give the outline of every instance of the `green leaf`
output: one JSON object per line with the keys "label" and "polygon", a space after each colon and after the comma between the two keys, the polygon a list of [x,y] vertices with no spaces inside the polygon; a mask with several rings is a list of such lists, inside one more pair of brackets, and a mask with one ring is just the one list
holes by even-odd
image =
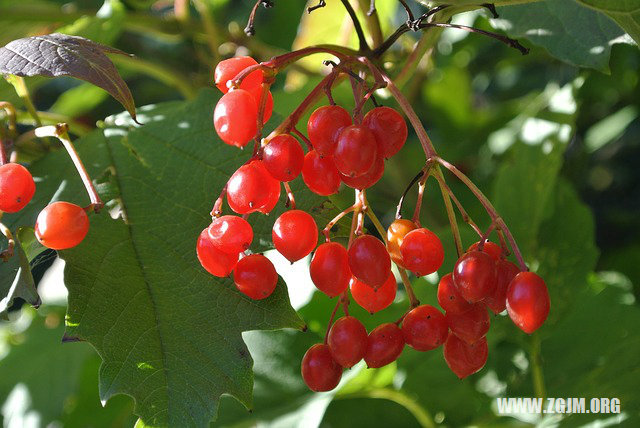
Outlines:
{"label": "green leaf", "polygon": [[579,2],[596,10],[606,14],[612,18],[640,45],[640,1],[636,0],[576,0]]}
{"label": "green leaf", "polygon": [[31,258],[26,255],[31,253],[30,248],[21,242],[21,233],[14,236],[15,243],[14,250],[14,255],[6,262],[2,261],[2,269],[0,271],[0,288],[2,299],[0,302],[0,317],[7,319],[7,311],[11,306],[15,298],[21,298],[35,307],[39,306],[41,302],[40,298],[37,292],[29,263]]}

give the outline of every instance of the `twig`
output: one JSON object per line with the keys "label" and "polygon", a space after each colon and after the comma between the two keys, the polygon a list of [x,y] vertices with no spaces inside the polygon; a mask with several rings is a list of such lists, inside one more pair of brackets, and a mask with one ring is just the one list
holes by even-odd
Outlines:
{"label": "twig", "polygon": [[[8,244],[7,249],[6,249],[0,253],[0,259],[1,257],[5,263],[12,257],[14,253],[15,241],[12,234],[10,230],[7,226],[0,222],[0,232],[6,237]],[[1,214],[1,210],[0,213]]]}
{"label": "twig", "polygon": [[360,22],[353,8],[349,2],[349,0],[341,0],[343,5],[350,17],[353,23],[359,42],[359,51],[362,53],[366,53],[370,52],[370,47],[369,47]]}
{"label": "twig", "polygon": [[482,236],[482,232],[475,222],[471,218],[458,199],[448,185],[442,176],[437,174],[431,174],[440,184],[447,192],[449,196],[456,206],[462,217],[463,221],[469,225],[479,236]]}
{"label": "twig", "polygon": [[398,266],[398,270],[402,279],[403,283],[410,301],[410,310],[420,305],[418,298],[416,296],[406,271],[404,268]]}
{"label": "twig", "polygon": [[325,236],[326,242],[330,242],[330,232],[332,228],[336,225],[338,221],[344,217],[347,214],[356,210],[360,208],[359,204],[354,204],[341,212],[332,219],[331,221],[327,223],[323,230],[323,235]]}
{"label": "twig", "polygon": [[324,344],[327,344],[329,332],[333,324],[334,319],[338,309],[341,303],[341,299],[338,299],[334,308],[331,314],[328,322],[324,339]]}
{"label": "twig", "polygon": [[313,146],[310,140],[300,131],[294,126],[293,128],[292,126],[291,132],[300,138],[306,145],[308,149],[309,150],[313,150]]}
{"label": "twig", "polygon": [[269,0],[258,0],[253,7],[251,12],[246,26],[244,30],[245,34],[249,36],[255,35],[255,29],[254,22],[257,10],[261,5],[267,8],[273,7],[273,2]]}
{"label": "twig", "polygon": [[295,200],[294,195],[288,182],[283,182],[283,185],[287,194],[287,200],[285,204],[285,207],[295,210],[296,208],[296,204]]}
{"label": "twig", "polygon": [[422,178],[424,174],[424,170],[421,170],[410,182],[406,187],[401,196],[398,203],[396,211],[396,215],[395,218],[397,219],[401,219],[402,217],[402,213],[401,213],[404,200],[406,196],[415,183],[416,183]]}
{"label": "twig", "polygon": [[313,6],[307,8],[307,13],[310,13],[317,9],[322,8],[326,6],[326,4],[325,0],[319,0],[317,4]]}

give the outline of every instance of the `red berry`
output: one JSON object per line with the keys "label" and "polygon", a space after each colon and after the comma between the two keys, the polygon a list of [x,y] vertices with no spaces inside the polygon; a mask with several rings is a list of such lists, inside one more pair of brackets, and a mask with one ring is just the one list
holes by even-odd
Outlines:
{"label": "red berry", "polygon": [[[502,248],[498,245],[490,241],[485,241],[482,251],[487,253],[494,258],[495,261],[498,261],[502,258],[503,252]],[[480,240],[470,246],[466,252],[477,251],[480,244]]]}
{"label": "red berry", "polygon": [[306,212],[301,210],[290,210],[283,213],[275,222],[272,231],[272,238],[275,248],[286,258],[292,263],[301,259],[311,253],[317,244],[318,238],[318,232],[316,223],[312,216]]}
{"label": "red berry", "polygon": [[[270,91],[267,91],[267,96],[264,109],[262,118],[263,124],[268,122],[272,115],[273,109],[274,104],[273,97]],[[262,92],[262,88],[261,86],[254,89],[250,89],[248,90],[252,95],[256,103],[257,110],[259,110],[260,103],[260,99]]]}
{"label": "red berry", "polygon": [[222,251],[231,254],[237,255],[249,248],[253,239],[253,231],[250,224],[244,219],[237,216],[228,215],[214,219],[208,228],[208,232],[215,246]]}
{"label": "red berry", "polygon": [[447,364],[452,371],[461,379],[462,379],[482,369],[486,363],[488,355],[488,347],[485,337],[472,344],[468,344],[453,334],[449,334],[444,346],[444,357]]}
{"label": "red berry", "polygon": [[275,289],[278,280],[278,276],[272,262],[264,256],[260,254],[254,254],[241,258],[237,263],[233,271],[233,279],[239,291],[251,298],[255,300],[260,300],[266,298],[272,294]]}
{"label": "red berry", "polygon": [[536,330],[543,324],[548,315],[550,307],[550,302],[547,287],[542,278],[536,274],[531,272],[519,272],[508,286],[506,302],[507,311],[511,319],[520,329],[529,334],[533,333]]}
{"label": "red berry", "polygon": [[322,196],[326,196],[337,193],[341,182],[339,173],[335,166],[332,158],[319,155],[314,149],[305,155],[302,172],[303,181],[311,191]]}
{"label": "red berry", "polygon": [[350,114],[343,108],[336,105],[324,106],[317,109],[312,113],[308,121],[307,128],[308,137],[316,151],[320,154],[329,156],[333,154],[337,141],[338,136],[342,129],[352,124],[352,120]]}
{"label": "red berry", "polygon": [[[214,76],[215,85],[217,86],[219,90],[226,94],[229,91],[228,82],[236,77],[241,71],[250,66],[257,64],[256,60],[250,57],[244,56],[246,57],[236,57],[227,59],[219,62],[215,69]],[[259,88],[263,80],[263,71],[258,69],[244,78],[240,86],[241,89],[249,90]]]}
{"label": "red berry", "polygon": [[507,260],[501,259],[496,263],[497,278],[496,281],[496,286],[492,294],[485,298],[484,302],[496,315],[506,309],[506,298],[508,286],[513,279],[520,271],[517,265]]}
{"label": "red berry", "polygon": [[363,175],[356,177],[351,177],[341,174],[340,175],[341,180],[348,186],[352,188],[361,190],[369,188],[378,182],[384,173],[384,159],[377,154],[376,159],[370,169]]}
{"label": "red berry", "polygon": [[258,112],[255,100],[251,93],[242,89],[238,89],[227,92],[218,102],[214,111],[214,126],[219,137],[227,144],[239,147],[244,147],[247,143],[253,139],[257,132],[257,120]]}
{"label": "red berry", "polygon": [[238,260],[238,253],[232,254],[222,251],[214,244],[213,240],[209,234],[208,229],[204,229],[199,236],[197,241],[196,250],[197,256],[200,263],[205,270],[211,274],[218,277],[226,277],[231,273]]}
{"label": "red berry", "polygon": [[404,267],[400,247],[406,235],[413,230],[417,228],[416,224],[413,221],[405,219],[396,219],[389,227],[387,231],[387,249],[392,260],[400,267]]}
{"label": "red berry", "polygon": [[89,219],[84,209],[77,205],[71,203],[61,202],[54,202],[45,207],[38,215],[35,226],[35,235],[39,242],[46,247],[56,250],[61,250],[71,248],[77,246],[85,237],[89,229]]}
{"label": "red berry", "polygon": [[394,275],[390,273],[386,282],[376,290],[367,284],[353,277],[350,284],[351,295],[359,305],[372,314],[384,309],[393,303],[397,290],[397,284]]}
{"label": "red berry", "polygon": [[328,242],[320,245],[316,250],[310,263],[309,270],[311,278],[315,286],[330,297],[338,296],[348,288],[351,278],[351,274],[348,262],[348,254],[345,247],[335,242]]}
{"label": "red berry", "polygon": [[452,333],[469,344],[473,343],[484,337],[489,330],[490,324],[490,320],[488,312],[482,303],[473,304],[470,309],[462,313],[446,313],[446,320]]}
{"label": "red berry", "polygon": [[366,114],[361,124],[371,130],[374,135],[385,159],[389,159],[399,151],[404,145],[408,135],[408,131],[406,123],[400,114],[392,108],[383,106],[374,108]]}
{"label": "red berry", "polygon": [[338,384],[342,375],[342,368],[333,358],[327,345],[323,344],[315,344],[305,354],[302,360],[301,370],[302,376],[307,386],[313,391],[318,392],[329,391],[335,388]]}
{"label": "red berry", "polygon": [[471,304],[467,302],[457,289],[453,281],[453,278],[451,273],[445,275],[441,278],[438,286],[437,297],[439,304],[444,311],[448,313],[461,313],[471,309]]}
{"label": "red berry", "polygon": [[368,335],[366,330],[362,323],[357,319],[351,316],[347,316],[339,319],[334,323],[329,332],[327,342],[331,353],[335,361],[344,368],[350,368],[360,361],[364,356],[367,346]]}
{"label": "red berry", "polygon": [[448,326],[445,317],[439,310],[432,306],[428,305],[421,305],[411,310],[404,318],[402,324],[402,331],[405,343],[419,351],[428,351],[436,348],[440,346],[446,341],[448,333]]}
{"label": "red berry", "polygon": [[444,252],[442,244],[439,238],[432,232],[425,228],[418,228],[406,234],[400,247],[403,262],[405,267],[409,270],[413,272],[418,276],[422,276],[430,274],[438,270],[442,264],[444,259]]}
{"label": "red berry", "polygon": [[227,200],[230,207],[233,211],[239,214],[245,214],[257,211],[269,202],[270,192],[264,192],[266,184],[275,181],[261,165],[257,160],[248,164],[242,166],[232,175],[227,184]]}
{"label": "red berry", "polygon": [[263,161],[253,161],[252,163],[259,168],[263,170],[266,177],[266,181],[264,183],[264,189],[262,190],[265,194],[265,202],[256,210],[261,213],[266,214],[270,213],[276,206],[280,196],[281,191],[281,187],[280,182],[271,176],[266,169]]}
{"label": "red berry", "polygon": [[473,303],[478,302],[491,295],[495,289],[496,283],[496,276],[495,261],[488,253],[477,251],[472,251],[464,254],[456,263],[453,272],[453,279],[458,291],[469,302]]}
{"label": "red berry", "polygon": [[387,365],[396,360],[401,354],[405,344],[402,332],[396,324],[392,323],[386,323],[377,327],[369,333],[366,352],[364,358],[366,363],[369,368],[378,368]]}
{"label": "red berry", "polygon": [[339,172],[348,177],[358,177],[368,172],[376,161],[377,145],[374,135],[366,127],[359,125],[352,125],[343,129],[339,135],[338,140],[333,155],[335,165]]}
{"label": "red berry", "polygon": [[303,150],[297,140],[289,134],[282,134],[275,137],[264,147],[262,160],[264,165],[273,178],[284,182],[288,182],[296,178],[302,170],[305,156]]}
{"label": "red berry", "polygon": [[8,163],[0,166],[0,211],[11,213],[18,212],[28,204],[32,198],[35,192],[35,183],[29,171],[22,165],[15,163]]}
{"label": "red berry", "polygon": [[378,288],[388,280],[391,270],[391,263],[389,254],[386,249],[385,245],[378,239],[370,235],[362,235],[355,239],[348,251],[349,261],[349,265],[352,273],[356,278],[374,288]]}

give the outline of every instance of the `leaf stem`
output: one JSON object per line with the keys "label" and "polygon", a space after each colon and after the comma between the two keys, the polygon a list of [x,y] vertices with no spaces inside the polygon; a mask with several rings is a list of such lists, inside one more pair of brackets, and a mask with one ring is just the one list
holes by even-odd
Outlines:
{"label": "leaf stem", "polygon": [[[7,249],[6,249],[0,253],[0,257],[5,263],[14,255],[15,241],[11,232],[9,228],[5,224],[0,222],[0,232],[6,237],[8,244]],[[2,211],[0,211],[0,220],[2,217]]]}
{"label": "leaf stem", "polygon": [[530,336],[530,349],[531,371],[533,380],[534,392],[536,397],[544,399],[546,398],[546,391],[542,366],[541,347],[541,341],[538,333],[536,332]]}
{"label": "leaf stem", "polygon": [[13,75],[9,75],[4,77],[14,88],[17,94],[22,100],[27,110],[34,120],[37,126],[43,126],[39,116],[37,111],[32,101],[30,96],[29,91],[23,78],[18,76]]}

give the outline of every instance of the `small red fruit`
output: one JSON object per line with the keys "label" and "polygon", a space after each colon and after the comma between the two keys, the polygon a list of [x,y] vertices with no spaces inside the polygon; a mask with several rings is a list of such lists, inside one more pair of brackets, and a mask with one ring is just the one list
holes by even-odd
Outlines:
{"label": "small red fruit", "polygon": [[464,254],[456,263],[453,272],[453,279],[458,291],[469,302],[473,303],[478,302],[491,295],[495,289],[496,283],[496,275],[495,260],[488,253],[477,251],[472,251]]}
{"label": "small red fruit", "polygon": [[275,207],[280,197],[281,190],[281,186],[280,182],[271,176],[266,169],[263,161],[254,161],[251,163],[263,170],[266,177],[266,180],[261,191],[265,193],[265,202],[256,211],[268,215]]}
{"label": "small red fruit", "polygon": [[400,114],[395,110],[389,107],[382,106],[374,108],[366,114],[361,124],[371,130],[375,137],[385,159],[389,159],[399,151],[404,145],[408,135],[408,131],[406,123]]}
{"label": "small red fruit", "polygon": [[253,254],[240,259],[237,263],[233,272],[233,279],[239,291],[251,298],[255,300],[260,300],[266,298],[272,294],[276,287],[278,278],[275,268],[270,260],[260,254]]}
{"label": "small red fruit", "polygon": [[251,225],[244,219],[238,216],[226,215],[213,220],[211,224],[207,229],[210,237],[216,247],[222,251],[236,256],[249,248],[253,239],[253,231]]}
{"label": "small red fruit", "polygon": [[547,318],[550,307],[550,302],[547,287],[542,278],[536,274],[531,272],[521,272],[510,282],[507,292],[506,305],[508,313],[513,322],[522,330],[530,335],[541,326]]}
{"label": "small red fruit", "polygon": [[319,154],[329,156],[333,155],[337,141],[338,136],[342,129],[352,124],[352,120],[350,114],[342,107],[335,105],[323,106],[315,110],[311,115],[308,121],[307,128],[308,137],[314,148]]}
{"label": "small red fruit", "polygon": [[297,140],[289,134],[282,134],[275,137],[264,147],[262,160],[264,165],[273,178],[284,182],[288,182],[296,178],[302,170],[305,155],[303,150]]}
{"label": "small red fruit", "polygon": [[395,323],[386,323],[377,327],[369,333],[364,360],[369,368],[378,368],[389,364],[396,360],[402,352],[405,344],[401,330]]}
{"label": "small red fruit", "polygon": [[416,224],[413,221],[405,219],[396,219],[389,227],[387,231],[387,249],[392,260],[400,267],[404,267],[400,247],[406,235],[417,228]]}
{"label": "small red fruit", "polygon": [[[499,261],[503,256],[503,252],[502,248],[498,245],[490,241],[485,241],[483,246],[482,251],[487,253],[492,256],[495,261]],[[480,250],[478,248],[480,244],[480,240],[470,246],[466,252],[476,251]]]}
{"label": "small red fruit", "polygon": [[[215,69],[214,76],[215,84],[219,90],[226,94],[229,90],[228,84],[230,80],[234,79],[238,74],[246,68],[257,64],[256,60],[247,56],[242,57],[235,57],[220,61]],[[249,90],[259,88],[263,80],[263,71],[259,69],[254,71],[244,78],[240,86],[241,89]]]}
{"label": "small red fruit", "polygon": [[292,263],[301,259],[311,253],[317,244],[318,238],[317,226],[312,216],[306,212],[301,210],[290,210],[283,213],[275,222],[272,231],[272,238],[275,248],[286,258]]}
{"label": "small red fruit", "polygon": [[485,366],[488,355],[488,347],[485,337],[472,344],[468,344],[453,334],[449,334],[444,346],[444,357],[447,364],[452,371],[461,379],[465,378],[470,375],[477,372]]}
{"label": "small red fruit", "polygon": [[341,182],[340,175],[334,164],[332,157],[324,157],[314,150],[311,150],[305,155],[302,172],[303,181],[311,191],[322,196],[326,196],[337,193]]}
{"label": "small red fruit", "polygon": [[513,279],[520,271],[517,265],[507,260],[501,259],[496,264],[497,277],[495,290],[492,294],[485,298],[484,303],[496,314],[500,313],[506,309],[506,298],[508,286]]}
{"label": "small red fruit", "polygon": [[242,166],[232,175],[227,184],[227,200],[230,207],[233,211],[239,214],[245,214],[257,211],[268,203],[272,192],[265,192],[265,186],[277,181],[271,177],[259,161],[255,161]]}
{"label": "small red fruit", "polygon": [[198,237],[196,248],[197,258],[204,269],[211,274],[218,277],[226,277],[231,273],[238,260],[238,253],[232,254],[222,251],[215,245],[213,240],[209,234],[208,229],[204,229]]}
{"label": "small red fruit", "polygon": [[439,304],[444,311],[448,313],[461,313],[471,309],[471,304],[467,302],[457,289],[453,281],[453,278],[451,273],[445,275],[441,278],[438,286],[437,297]]}
{"label": "small red fruit", "polygon": [[347,316],[339,319],[334,323],[329,332],[327,342],[331,353],[335,361],[344,368],[350,368],[360,361],[364,356],[367,346],[368,337],[366,329],[360,321],[354,317]]}
{"label": "small red fruit", "polygon": [[31,200],[35,192],[35,183],[29,171],[22,165],[15,163],[8,163],[0,166],[0,211],[10,213],[14,213],[19,211],[27,205]]}
{"label": "small red fruit", "polygon": [[390,272],[388,279],[382,286],[377,289],[372,288],[371,286],[353,277],[351,281],[350,288],[352,296],[359,305],[372,314],[384,309],[393,303],[397,292],[397,284],[394,275]]}
{"label": "small red fruit", "polygon": [[446,341],[448,333],[448,326],[445,317],[439,310],[432,306],[428,305],[421,305],[411,310],[404,318],[402,322],[402,331],[405,343],[419,351],[428,351],[436,348],[440,346]]}
{"label": "small red fruit", "polygon": [[85,210],[81,207],[71,203],[59,201],[60,202],[54,202],[45,207],[38,215],[35,226],[35,235],[39,242],[46,247],[56,250],[61,250],[71,248],[77,246],[85,237],[89,229],[89,220]]}
{"label": "small red fruit", "polygon": [[239,147],[244,147],[247,143],[253,139],[257,132],[257,123],[258,111],[255,99],[251,93],[242,89],[237,89],[227,92],[218,102],[214,111],[214,126],[217,133],[221,140],[227,144]]}
{"label": "small red fruit", "polygon": [[362,235],[355,239],[348,251],[349,261],[349,265],[352,273],[356,278],[374,288],[378,288],[388,280],[391,270],[391,263],[389,254],[386,249],[385,245],[378,239],[370,235]]}
{"label": "small red fruit", "polygon": [[374,135],[365,127],[361,125],[352,125],[343,129],[339,135],[338,140],[333,155],[335,165],[339,172],[348,177],[358,177],[368,172],[373,165],[377,154],[377,144]]}
{"label": "small red fruit", "polygon": [[302,360],[301,369],[302,376],[307,386],[313,391],[318,392],[329,391],[335,388],[339,383],[342,373],[342,368],[333,358],[327,345],[323,344],[315,344],[305,354]]}
{"label": "small red fruit", "polygon": [[489,330],[490,324],[490,320],[488,312],[482,303],[473,304],[470,309],[462,313],[446,313],[446,320],[452,333],[469,344],[474,343],[485,336]]}
{"label": "small red fruit", "polygon": [[341,180],[348,186],[352,188],[361,190],[369,188],[378,182],[384,173],[384,160],[381,156],[377,155],[372,167],[363,175],[356,177],[351,177],[341,174],[340,175]]}
{"label": "small red fruit", "polygon": [[338,296],[348,288],[351,278],[351,273],[348,262],[348,254],[345,247],[335,242],[328,242],[320,245],[316,250],[310,263],[309,270],[311,278],[315,286],[330,297]]}
{"label": "small red fruit", "polygon": [[418,276],[422,276],[430,274],[438,270],[442,265],[444,258],[444,252],[442,244],[439,238],[432,232],[425,228],[418,228],[406,234],[400,247],[402,258],[404,265],[407,269],[413,272]]}

